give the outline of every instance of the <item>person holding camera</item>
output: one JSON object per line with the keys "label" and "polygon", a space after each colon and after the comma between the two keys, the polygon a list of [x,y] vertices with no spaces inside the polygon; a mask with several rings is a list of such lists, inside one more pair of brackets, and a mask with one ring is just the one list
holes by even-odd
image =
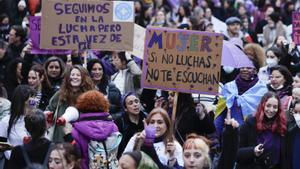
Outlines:
{"label": "person holding camera", "polygon": [[295,42],[291,41],[289,41],[283,36],[277,36],[274,42],[273,47],[275,47],[279,48],[282,52],[284,56],[284,59],[281,59],[279,63],[280,64],[286,66],[293,75],[295,75],[300,69],[300,52]]}
{"label": "person holding camera", "polygon": [[260,103],[254,116],[250,115],[240,129],[240,140],[237,159],[237,169],[275,169],[286,168],[286,161],[285,136],[287,131],[285,114],[281,108],[281,103],[279,97],[273,92],[267,92],[262,98]]}

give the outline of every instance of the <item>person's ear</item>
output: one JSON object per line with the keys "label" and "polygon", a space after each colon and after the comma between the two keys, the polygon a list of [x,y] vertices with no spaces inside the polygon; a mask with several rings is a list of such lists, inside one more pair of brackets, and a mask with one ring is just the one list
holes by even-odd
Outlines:
{"label": "person's ear", "polygon": [[72,161],[71,162],[67,164],[67,169],[74,169],[75,165],[75,163],[76,162]]}

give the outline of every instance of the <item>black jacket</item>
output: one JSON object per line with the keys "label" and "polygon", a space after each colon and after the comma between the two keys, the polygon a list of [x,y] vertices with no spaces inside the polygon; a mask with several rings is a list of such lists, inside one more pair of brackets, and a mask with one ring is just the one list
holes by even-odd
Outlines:
{"label": "black jacket", "polygon": [[294,143],[295,135],[300,132],[300,130],[295,121],[294,117],[287,113],[287,131],[288,129],[286,142],[287,147],[287,151],[286,152],[287,156],[288,164],[286,169],[293,169],[292,164],[293,166],[293,157]]}
{"label": "black jacket", "polygon": [[233,169],[236,161],[239,144],[239,131],[238,129],[234,129],[233,127],[229,125],[225,125],[225,129],[222,136],[222,150],[218,165],[217,169]]}
{"label": "black jacket", "polygon": [[123,116],[118,118],[115,122],[118,127],[120,133],[123,135],[122,140],[119,146],[118,151],[118,158],[121,157],[122,154],[127,144],[131,138],[135,133],[140,132],[144,130],[144,126],[143,119],[147,118],[146,117],[146,115],[141,111],[139,115],[140,115],[138,124],[133,123],[131,122],[127,113],[123,113],[125,114]]}
{"label": "black jacket", "polygon": [[20,55],[22,51],[25,46],[25,43],[23,43],[18,46],[16,46],[12,44],[9,45],[6,51],[8,52],[6,53],[10,56],[9,57],[13,58],[17,58],[21,56]]}
{"label": "black jacket", "polygon": [[9,62],[13,59],[7,55],[7,54],[6,52],[4,56],[1,60],[0,58],[0,84],[2,83],[3,85],[6,79],[6,74]]}
{"label": "black jacket", "polygon": [[[246,120],[244,124],[240,127],[240,143],[238,153],[237,162],[238,164],[237,169],[266,169],[268,168],[262,166],[258,161],[260,161],[265,160],[260,158],[268,158],[268,156],[263,153],[259,158],[256,157],[254,153],[254,149],[257,144],[257,138],[258,134],[256,128],[256,118],[250,115]],[[282,169],[286,169],[287,163],[286,157],[285,138],[281,136],[281,144],[280,149],[281,147],[280,154],[280,166],[278,166]]]}
{"label": "black jacket", "polygon": [[175,136],[178,141],[181,145],[184,143],[185,139],[188,134],[195,133],[199,135],[206,136],[211,133],[215,132],[215,127],[212,119],[207,115],[205,115],[204,119],[200,120],[200,119],[197,113],[192,111],[196,111],[193,109],[187,108],[186,111],[181,112],[177,114],[176,113],[175,128]]}
{"label": "black jacket", "polygon": [[[24,145],[24,148],[28,155],[28,156],[32,163],[38,163],[42,164],[47,153],[50,145],[51,145],[51,142],[48,140],[44,138],[40,138],[34,142],[32,141],[27,144]],[[12,151],[10,159],[8,162],[7,167],[7,169],[22,169],[26,167],[26,163],[24,159],[21,147],[21,144],[20,146],[16,146]]]}

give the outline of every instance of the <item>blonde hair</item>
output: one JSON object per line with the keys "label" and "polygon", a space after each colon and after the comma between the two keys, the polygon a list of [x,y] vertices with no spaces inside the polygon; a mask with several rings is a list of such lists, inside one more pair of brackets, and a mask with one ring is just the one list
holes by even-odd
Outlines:
{"label": "blonde hair", "polygon": [[189,134],[187,137],[187,139],[183,145],[183,152],[188,149],[197,149],[201,151],[203,156],[205,160],[205,163],[204,168],[211,168],[211,161],[209,155],[209,142],[205,137],[201,136],[198,135],[193,133],[194,134]]}

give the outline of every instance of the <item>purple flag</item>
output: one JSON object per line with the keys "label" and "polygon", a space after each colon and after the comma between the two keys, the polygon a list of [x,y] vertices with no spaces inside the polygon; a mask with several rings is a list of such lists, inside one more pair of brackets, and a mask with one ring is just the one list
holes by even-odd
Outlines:
{"label": "purple flag", "polygon": [[298,12],[293,12],[292,17],[292,38],[295,44],[300,45],[300,13]]}
{"label": "purple flag", "polygon": [[41,21],[41,17],[39,16],[32,16],[29,18],[30,24],[30,37],[32,45],[31,55],[32,54],[59,54],[57,55],[64,54],[71,54],[71,50],[57,50],[45,49],[41,49],[39,48],[40,40]]}

